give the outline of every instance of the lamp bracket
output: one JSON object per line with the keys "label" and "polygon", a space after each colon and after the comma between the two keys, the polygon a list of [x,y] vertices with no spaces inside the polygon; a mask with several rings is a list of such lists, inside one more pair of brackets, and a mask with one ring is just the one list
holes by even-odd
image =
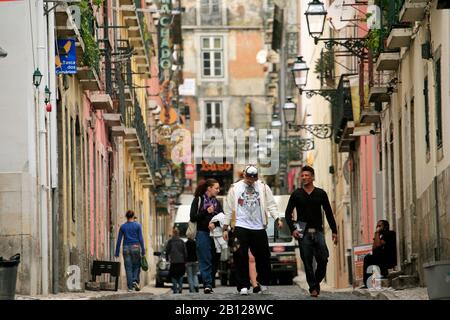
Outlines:
{"label": "lamp bracket", "polygon": [[314,139],[310,138],[305,139],[303,138],[300,138],[296,139],[290,139],[288,143],[290,148],[296,148],[302,151],[309,151],[314,149]]}
{"label": "lamp bracket", "polygon": [[317,46],[318,41],[324,41],[325,46],[328,50],[332,50],[333,46],[339,45],[345,47],[349,51],[356,56],[361,59],[367,59],[368,54],[367,47],[367,38],[322,38],[314,37],[314,41]]}
{"label": "lamp bracket", "polygon": [[318,95],[318,94],[322,96],[328,101],[331,103],[336,92],[336,90],[334,89],[315,89],[307,90],[299,89],[299,92],[301,96],[304,91],[305,93],[307,98],[309,99],[313,97],[314,95]]}
{"label": "lamp bracket", "polygon": [[298,131],[302,129],[305,129],[316,137],[320,139],[326,139],[331,137],[333,133],[333,128],[332,124],[305,124],[301,125],[289,124],[289,129],[294,129],[292,130]]}

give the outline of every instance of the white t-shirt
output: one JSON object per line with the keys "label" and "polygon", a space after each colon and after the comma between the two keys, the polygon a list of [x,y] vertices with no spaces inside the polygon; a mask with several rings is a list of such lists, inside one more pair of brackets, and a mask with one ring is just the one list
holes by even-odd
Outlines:
{"label": "white t-shirt", "polygon": [[236,226],[245,228],[253,230],[259,230],[264,229],[263,221],[261,213],[261,207],[260,200],[261,202],[260,192],[257,184],[256,183],[250,186],[244,182],[240,180],[235,186],[235,190],[237,199],[236,220]]}

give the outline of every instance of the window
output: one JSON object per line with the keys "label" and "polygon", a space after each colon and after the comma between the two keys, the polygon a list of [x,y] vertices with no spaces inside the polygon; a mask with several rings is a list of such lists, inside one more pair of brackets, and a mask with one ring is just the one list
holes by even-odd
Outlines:
{"label": "window", "polygon": [[223,77],[223,48],[222,44],[223,42],[221,37],[201,37],[201,45],[202,55],[201,53],[202,61],[202,77]]}
{"label": "window", "polygon": [[216,128],[221,129],[222,127],[222,115],[221,111],[222,107],[221,102],[206,102],[205,105],[205,125],[206,129],[212,128]]}
{"label": "window", "polygon": [[216,15],[220,13],[220,4],[219,0],[201,0],[201,12],[203,16],[203,14],[212,15]]}
{"label": "window", "polygon": [[436,139],[437,149],[442,148],[443,144],[442,121],[442,112],[441,89],[441,59],[440,57],[436,60],[435,65],[435,89],[436,111]]}
{"label": "window", "polygon": [[220,0],[200,0],[200,17],[201,25],[222,25],[222,15],[220,3]]}
{"label": "window", "polygon": [[428,77],[425,77],[424,82],[424,87],[423,91],[424,95],[424,106],[425,118],[424,116],[425,122],[425,133],[426,151],[428,155],[430,151],[430,134],[429,113],[429,106],[428,85]]}

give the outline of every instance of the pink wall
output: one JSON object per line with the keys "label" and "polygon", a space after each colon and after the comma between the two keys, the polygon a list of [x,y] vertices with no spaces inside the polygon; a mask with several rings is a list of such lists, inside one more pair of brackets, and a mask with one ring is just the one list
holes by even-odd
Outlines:
{"label": "pink wall", "polygon": [[369,136],[362,136],[360,139],[360,165],[361,199],[361,213],[362,235],[362,241],[365,243],[372,243],[374,224],[374,209],[372,196],[374,191],[373,188],[374,183],[373,148],[375,141],[373,137]]}
{"label": "pink wall", "polygon": [[86,206],[87,210],[86,215],[86,222],[89,226],[88,240],[90,253],[92,257],[100,258],[104,257],[109,252],[108,248],[109,242],[104,240],[109,224],[108,218],[109,214],[109,200],[108,202],[109,192],[107,194],[109,177],[104,177],[104,171],[108,174],[109,168],[103,168],[103,164],[108,165],[108,149],[111,145],[107,135],[107,130],[103,118],[103,111],[96,111],[91,113],[90,101],[85,97],[83,106],[84,117],[84,121],[89,120],[95,121],[95,129],[86,127],[88,140],[86,167],[90,169],[84,174],[89,175],[86,180],[89,180],[89,187],[86,187]]}

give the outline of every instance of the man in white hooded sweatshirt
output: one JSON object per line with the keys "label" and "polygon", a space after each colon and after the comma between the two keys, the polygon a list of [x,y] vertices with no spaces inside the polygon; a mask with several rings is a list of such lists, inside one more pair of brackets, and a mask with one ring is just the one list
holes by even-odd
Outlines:
{"label": "man in white hooded sweatshirt", "polygon": [[279,218],[278,209],[270,187],[263,182],[258,180],[258,169],[252,165],[248,165],[244,171],[244,179],[232,185],[224,202],[225,223],[224,228],[224,239],[228,241],[228,226],[231,224],[235,238],[238,244],[233,254],[236,270],[236,275],[237,289],[241,295],[248,295],[248,291],[250,287],[249,270],[249,260],[248,249],[250,249],[255,259],[258,285],[252,289],[254,293],[259,293],[266,290],[271,278],[270,253],[269,245],[266,230],[269,214],[277,221],[278,228],[282,228],[282,222]]}

